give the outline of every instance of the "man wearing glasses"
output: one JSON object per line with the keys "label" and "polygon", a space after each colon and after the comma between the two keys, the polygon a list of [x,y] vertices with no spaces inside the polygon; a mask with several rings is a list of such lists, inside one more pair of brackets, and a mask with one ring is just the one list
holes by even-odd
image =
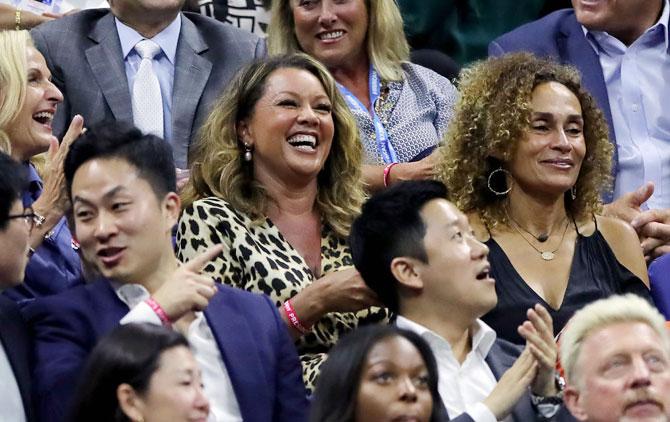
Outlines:
{"label": "man wearing glasses", "polygon": [[[16,286],[22,283],[28,258],[30,232],[34,225],[34,215],[31,208],[23,208],[21,196],[25,183],[23,167],[0,151],[0,291]],[[31,388],[28,361],[30,346],[27,329],[16,304],[0,294],[0,381],[0,420],[22,422],[32,420],[31,402],[29,393]]]}

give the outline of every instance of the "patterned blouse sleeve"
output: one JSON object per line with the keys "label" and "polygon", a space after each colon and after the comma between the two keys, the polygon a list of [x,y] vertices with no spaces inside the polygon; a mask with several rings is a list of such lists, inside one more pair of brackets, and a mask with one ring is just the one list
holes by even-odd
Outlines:
{"label": "patterned blouse sleeve", "polygon": [[434,100],[436,106],[437,114],[434,123],[436,129],[439,136],[440,143],[443,142],[448,126],[454,116],[454,111],[458,97],[458,92],[454,86],[449,80],[434,72],[430,71],[429,76],[432,82],[430,95]]}

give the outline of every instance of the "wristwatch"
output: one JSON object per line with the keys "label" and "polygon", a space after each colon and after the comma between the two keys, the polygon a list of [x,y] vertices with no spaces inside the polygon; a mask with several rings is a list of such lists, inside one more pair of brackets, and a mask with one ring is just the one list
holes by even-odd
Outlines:
{"label": "wristwatch", "polygon": [[566,384],[564,378],[555,370],[554,375],[555,386],[558,394],[551,396],[542,396],[536,395],[531,392],[531,401],[534,406],[545,405],[559,405],[563,404],[563,396],[565,385]]}

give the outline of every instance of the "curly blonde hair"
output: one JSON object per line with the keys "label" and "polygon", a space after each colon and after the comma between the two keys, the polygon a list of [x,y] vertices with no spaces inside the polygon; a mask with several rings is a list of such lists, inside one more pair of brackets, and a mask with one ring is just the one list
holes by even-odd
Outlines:
{"label": "curly blonde hair", "polygon": [[[395,0],[364,0],[368,11],[367,51],[372,64],[383,80],[392,81],[401,81],[403,77],[402,63],[409,61],[409,45],[404,34],[402,17],[398,6]],[[267,39],[268,51],[271,55],[292,53],[303,51],[295,34],[295,26],[290,0],[274,0],[271,11],[271,18],[267,32]]]}
{"label": "curly blonde hair", "polygon": [[335,129],[331,151],[317,179],[318,189],[316,206],[324,221],[340,236],[347,236],[352,222],[359,212],[365,197],[361,175],[362,153],[357,126],[332,77],[319,62],[304,54],[274,57],[251,64],[241,71],[214,105],[213,110],[199,133],[199,139],[190,156],[191,168],[190,180],[182,195],[184,207],[199,199],[210,196],[223,198],[236,208],[260,222],[264,218],[269,198],[263,186],[254,179],[252,166],[243,160],[244,147],[238,137],[237,124],[251,116],[258,100],[263,96],[267,80],[272,73],[279,69],[290,68],[302,69],[314,75],[321,83],[332,104],[332,115]]}
{"label": "curly blonde hair", "polygon": [[[540,58],[528,53],[517,53],[478,62],[463,70],[460,79],[460,98],[457,104],[455,114],[447,133],[440,162],[437,167],[438,177],[448,186],[450,198],[463,212],[477,212],[485,226],[492,228],[500,224],[509,224],[502,202],[506,197],[493,194],[488,188],[488,178],[492,172],[511,160],[530,125],[532,93],[535,87],[543,83],[554,81],[566,86],[579,100],[582,109],[586,152],[576,184],[577,196],[574,201],[566,194],[566,209],[573,218],[580,219],[600,211],[602,205],[600,197],[603,192],[611,186],[611,160],[613,148],[608,138],[608,126],[594,99],[582,86],[578,72],[573,68]],[[498,192],[507,189],[505,177],[493,178],[492,183]]]}

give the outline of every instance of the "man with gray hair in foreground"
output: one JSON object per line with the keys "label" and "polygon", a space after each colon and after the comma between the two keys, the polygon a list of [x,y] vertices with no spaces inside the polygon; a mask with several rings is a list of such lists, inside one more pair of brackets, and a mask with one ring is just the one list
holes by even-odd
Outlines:
{"label": "man with gray hair in foreground", "polygon": [[560,354],[567,381],[564,400],[571,413],[580,421],[670,421],[670,337],[661,314],[642,298],[630,295],[616,296],[594,302],[576,313],[569,322],[560,339]]}

